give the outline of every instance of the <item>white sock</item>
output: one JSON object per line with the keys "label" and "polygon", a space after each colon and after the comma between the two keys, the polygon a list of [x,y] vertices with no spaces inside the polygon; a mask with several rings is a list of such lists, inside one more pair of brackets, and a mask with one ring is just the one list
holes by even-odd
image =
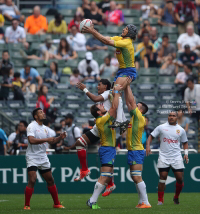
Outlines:
{"label": "white sock", "polygon": [[116,121],[122,123],[123,121],[122,117],[123,107],[123,102],[121,97],[119,97],[119,102],[117,110],[117,116]]}
{"label": "white sock", "polygon": [[135,182],[135,186],[138,193],[139,200],[138,204],[142,204],[142,201],[140,192],[138,187],[136,183]]}
{"label": "white sock", "polygon": [[90,203],[97,202],[97,200],[99,196],[105,187],[106,186],[101,184],[97,181],[95,185],[93,194],[90,199]]}
{"label": "white sock", "polygon": [[143,203],[147,205],[149,204],[148,197],[146,191],[146,186],[143,180],[142,182],[138,183],[137,186],[139,190],[140,194],[140,197]]}

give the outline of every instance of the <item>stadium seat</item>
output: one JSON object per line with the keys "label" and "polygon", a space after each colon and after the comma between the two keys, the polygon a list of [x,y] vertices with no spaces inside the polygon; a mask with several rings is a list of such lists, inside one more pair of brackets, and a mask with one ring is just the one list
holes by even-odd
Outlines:
{"label": "stadium seat", "polygon": [[31,43],[30,49],[33,50],[39,50],[40,48],[41,43],[37,42],[32,42],[34,43]]}
{"label": "stadium seat", "polygon": [[81,101],[83,97],[83,95],[78,93],[72,93],[74,94],[70,93],[71,94],[67,93],[66,93],[64,97],[65,97],[65,100],[70,101],[68,100],[77,101]]}
{"label": "stadium seat", "polygon": [[0,101],[0,109],[7,108],[7,105],[5,101]]}
{"label": "stadium seat", "polygon": [[22,8],[20,11],[22,15],[23,15],[27,17],[31,15],[32,15],[33,11],[32,9],[26,8]]}
{"label": "stadium seat", "polygon": [[62,84],[66,84],[69,83],[69,77],[67,76],[61,76],[60,81]]}
{"label": "stadium seat", "polygon": [[[140,83],[142,84],[137,84],[137,91],[140,92],[152,92],[156,91],[157,87],[156,84],[146,84]],[[135,91],[134,92],[135,94]]]}
{"label": "stadium seat", "polygon": [[125,22],[126,26],[128,24],[140,25],[140,18],[136,17],[132,18],[129,18],[125,17]]}
{"label": "stadium seat", "polygon": [[58,102],[59,101],[55,101],[51,104],[51,108],[58,108],[56,109],[62,108],[62,103]]}
{"label": "stadium seat", "polygon": [[[60,83],[55,86],[56,91],[60,92],[63,91],[63,92],[70,91],[69,88],[70,90],[70,85],[69,85],[65,83],[65,84]],[[62,75],[62,77],[63,77],[63,76]]]}
{"label": "stadium seat", "polygon": [[24,59],[20,54],[20,52],[16,51],[11,51],[10,54],[11,58],[14,59]]}
{"label": "stadium seat", "polygon": [[139,93],[139,98],[143,100],[144,102],[148,101],[149,103],[151,101],[153,103],[157,103],[157,96],[153,93],[141,93],[140,95]]}
{"label": "stadium seat", "polygon": [[75,10],[65,9],[61,9],[60,8],[59,13],[61,13],[62,16],[67,17],[73,17],[76,11]]}
{"label": "stadium seat", "polygon": [[78,115],[81,117],[86,117],[87,118],[91,117],[91,115],[90,111],[86,110],[80,110],[82,111],[78,111]]}
{"label": "stadium seat", "polygon": [[73,110],[77,109],[81,109],[83,104],[84,103],[78,102],[71,102],[67,101],[65,104],[65,107],[68,109],[75,109]]}
{"label": "stadium seat", "polygon": [[78,65],[78,60],[68,60],[65,64],[66,68],[67,66],[72,68],[72,69],[77,67]]}
{"label": "stadium seat", "polygon": [[162,33],[171,34],[178,34],[178,28],[177,27],[173,27],[163,26],[162,29]]}
{"label": "stadium seat", "polygon": [[176,89],[175,84],[158,84],[158,92],[176,92]]}
{"label": "stadium seat", "polygon": [[24,47],[22,43],[8,43],[8,48],[11,50],[17,50],[25,48]]}
{"label": "stadium seat", "polygon": [[13,108],[11,109],[15,109],[24,108],[24,105],[22,101],[20,100],[8,100],[7,103],[8,107]]}
{"label": "stadium seat", "polygon": [[34,42],[38,42],[40,38],[38,35],[34,35],[28,34],[26,36],[26,41],[31,43]]}
{"label": "stadium seat", "polygon": [[172,43],[174,43],[175,42],[176,44],[178,37],[176,34],[168,34],[169,38],[169,42]]}
{"label": "stadium seat", "polygon": [[54,93],[48,93],[47,96],[48,101],[51,97],[54,97],[54,101],[55,99],[56,101],[61,99],[62,95],[60,93],[52,92]]}
{"label": "stadium seat", "polygon": [[85,123],[88,123],[89,118],[79,117],[78,116],[75,120],[76,125],[79,125],[80,126]]}
{"label": "stadium seat", "polygon": [[85,58],[86,51],[80,51],[76,54],[78,54],[78,58],[82,60],[82,59],[86,59]]}
{"label": "stadium seat", "polygon": [[106,29],[107,28],[103,25],[95,25],[94,27],[96,30],[97,28],[100,33],[105,33]]}
{"label": "stadium seat", "polygon": [[157,25],[158,23],[158,18],[148,18],[149,21],[151,25]]}
{"label": "stadium seat", "polygon": [[157,76],[158,74],[158,68],[140,68],[138,72],[139,76]]}
{"label": "stadium seat", "polygon": [[107,28],[107,33],[112,35],[113,34],[117,35],[115,34],[121,34],[122,32],[122,28],[123,30],[124,26],[118,27],[119,26],[108,25]]}
{"label": "stadium seat", "polygon": [[30,100],[29,102],[26,102],[26,107],[31,108],[35,108],[36,106],[37,99],[36,96],[34,100]]}
{"label": "stadium seat", "polygon": [[65,17],[64,19],[67,25],[68,23],[69,25],[70,21],[74,18],[72,17]]}
{"label": "stadium seat", "polygon": [[25,66],[26,62],[26,60],[22,59],[12,59],[12,61],[14,64],[15,69],[17,67],[19,67],[21,69]]}
{"label": "stadium seat", "polygon": [[146,76],[140,76],[139,79],[139,83],[151,83],[153,84],[157,83],[157,78],[156,77]]}
{"label": "stadium seat", "polygon": [[69,110],[65,108],[60,109],[58,110],[58,114],[63,117],[64,117],[69,113],[74,114],[76,113],[72,110]]}
{"label": "stadium seat", "polygon": [[18,112],[20,116],[25,117],[32,117],[32,111],[29,110],[31,109],[19,109]]}
{"label": "stadium seat", "polygon": [[3,111],[7,116],[12,118],[13,116],[17,116],[18,115],[15,109],[10,109],[6,108],[8,109],[2,109],[2,113]]}
{"label": "stadium seat", "polygon": [[141,15],[141,14],[140,10],[128,9],[122,9],[122,11],[125,17],[140,17]]}
{"label": "stadium seat", "polygon": [[8,49],[7,44],[0,44],[0,52],[2,52],[4,50]]}
{"label": "stadium seat", "polygon": [[158,83],[163,84],[171,84],[169,83],[173,84],[175,79],[175,77],[173,76],[160,76],[158,79]]}
{"label": "stadium seat", "polygon": [[37,69],[38,73],[42,76],[44,76],[45,72],[48,68],[42,67],[38,67]]}
{"label": "stadium seat", "polygon": [[27,64],[30,66],[35,68],[39,67],[43,67],[44,63],[44,60],[28,60]]}

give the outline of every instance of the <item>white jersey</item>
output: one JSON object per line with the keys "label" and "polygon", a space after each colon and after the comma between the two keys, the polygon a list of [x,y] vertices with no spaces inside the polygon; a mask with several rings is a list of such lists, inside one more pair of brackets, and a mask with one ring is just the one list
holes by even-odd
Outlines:
{"label": "white jersey", "polygon": [[160,136],[160,145],[159,158],[164,161],[167,160],[171,159],[176,160],[180,160],[182,159],[181,152],[180,143],[185,143],[188,141],[185,130],[179,125],[177,123],[174,127],[174,125],[171,125],[167,122],[163,124],[158,126],[157,126],[151,134],[154,138],[158,136]]}
{"label": "white jersey", "polygon": [[[34,121],[30,123],[27,128],[27,137],[30,136],[32,136],[36,138],[37,139],[42,139],[51,137],[49,130],[49,128],[44,125],[40,125],[35,121]],[[47,142],[42,144],[35,144],[37,145],[30,144],[28,141],[28,146],[26,152],[26,156],[30,158],[47,157],[46,152],[47,147],[48,149],[48,144]]]}
{"label": "white jersey", "polygon": [[106,90],[106,91],[101,94],[101,95],[104,99],[105,100],[101,102],[99,102],[103,104],[106,111],[109,111],[112,106],[112,104],[109,99],[109,94],[110,90]]}

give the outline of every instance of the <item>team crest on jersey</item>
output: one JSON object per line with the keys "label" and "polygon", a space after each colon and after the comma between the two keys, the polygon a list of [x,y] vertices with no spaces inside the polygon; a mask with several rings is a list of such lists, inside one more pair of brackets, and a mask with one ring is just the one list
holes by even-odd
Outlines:
{"label": "team crest on jersey", "polygon": [[128,124],[128,128],[132,128],[132,124]]}
{"label": "team crest on jersey", "polygon": [[176,130],[176,134],[180,134],[180,130]]}
{"label": "team crest on jersey", "polygon": [[45,133],[47,134],[48,133],[46,129],[44,129]]}
{"label": "team crest on jersey", "polygon": [[121,51],[120,50],[116,50],[116,54],[121,54]]}

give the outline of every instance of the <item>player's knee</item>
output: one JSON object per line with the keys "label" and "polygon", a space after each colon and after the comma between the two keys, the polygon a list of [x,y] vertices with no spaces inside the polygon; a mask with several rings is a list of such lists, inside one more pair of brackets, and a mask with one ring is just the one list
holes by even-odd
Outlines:
{"label": "player's knee", "polygon": [[142,181],[142,171],[138,170],[134,170],[130,171],[130,174],[133,180],[136,184]]}
{"label": "player's knee", "polygon": [[37,177],[38,176],[34,175],[30,177],[29,180],[29,184],[32,186],[34,186],[36,182]]}
{"label": "player's knee", "polygon": [[76,142],[76,146],[85,147],[87,146],[87,141],[81,136]]}
{"label": "player's knee", "polygon": [[177,183],[182,184],[183,182],[183,178],[181,177],[177,177],[179,178],[176,178]]}
{"label": "player's knee", "polygon": [[50,186],[54,185],[54,179],[52,175],[51,178],[50,176],[47,180],[46,178],[46,181],[49,187]]}
{"label": "player's knee", "polygon": [[100,183],[106,184],[104,183],[109,183],[109,182],[112,177],[112,173],[110,172],[102,172],[100,176],[100,179],[98,179],[102,182]]}

